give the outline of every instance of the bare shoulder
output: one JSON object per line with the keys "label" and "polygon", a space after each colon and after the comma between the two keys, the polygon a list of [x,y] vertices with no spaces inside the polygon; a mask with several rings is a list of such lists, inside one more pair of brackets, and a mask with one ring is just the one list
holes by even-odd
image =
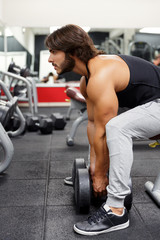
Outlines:
{"label": "bare shoulder", "polygon": [[94,97],[102,96],[104,92],[105,95],[112,91],[112,92],[116,92],[124,90],[127,86],[129,82],[130,75],[128,67],[121,58],[115,55],[111,56],[105,55],[103,56],[98,56],[96,60],[91,62],[90,61],[90,66],[91,76],[88,83],[87,92],[88,96],[96,98]]}

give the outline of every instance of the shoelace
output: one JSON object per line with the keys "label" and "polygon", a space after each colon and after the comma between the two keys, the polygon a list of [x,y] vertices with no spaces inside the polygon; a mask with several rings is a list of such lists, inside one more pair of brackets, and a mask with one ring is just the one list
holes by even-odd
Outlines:
{"label": "shoelace", "polygon": [[94,213],[90,216],[88,218],[88,223],[91,225],[93,223],[99,222],[100,219],[105,219],[103,218],[107,216],[107,212],[101,208],[99,209]]}

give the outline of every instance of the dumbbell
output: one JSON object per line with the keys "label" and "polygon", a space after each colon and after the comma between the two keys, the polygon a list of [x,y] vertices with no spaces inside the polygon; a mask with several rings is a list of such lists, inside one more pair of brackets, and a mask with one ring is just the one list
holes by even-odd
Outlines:
{"label": "dumbbell", "polygon": [[59,130],[63,130],[66,124],[66,121],[65,121],[63,116],[59,113],[52,113],[50,117],[48,117],[45,115],[34,116],[31,114],[25,114],[26,118],[27,125],[28,131],[36,131],[40,129],[41,133],[46,134],[51,133],[53,129]]}
{"label": "dumbbell", "polygon": [[63,130],[66,124],[66,122],[63,115],[59,113],[52,113],[50,117],[52,119],[53,123],[53,128],[57,130]]}
{"label": "dumbbell", "polygon": [[11,63],[8,68],[8,72],[9,72],[13,73],[18,74],[23,77],[31,76],[30,75],[30,71],[27,67],[23,68],[18,67],[20,66],[15,65],[15,63]]}
{"label": "dumbbell", "polygon": [[[75,159],[73,164],[72,175],[74,188],[75,202],[77,211],[82,212],[89,212],[91,201],[94,198],[92,186],[90,179],[90,175],[88,170],[83,162],[84,162],[84,159],[79,160]],[[125,197],[124,204],[124,205],[128,211],[131,209],[132,205],[132,193]],[[95,200],[100,202],[105,201],[107,196],[105,198],[103,197],[100,199],[95,199]],[[130,181],[130,186],[132,189],[131,183]],[[78,167],[81,166],[80,168]],[[75,174],[75,178],[74,176]]]}
{"label": "dumbbell", "polygon": [[29,118],[29,115],[26,119],[27,127],[28,131],[36,131],[41,130],[39,131],[43,134],[48,134],[52,133],[53,127],[53,123],[51,118],[45,117],[44,118],[36,116],[30,116]]}

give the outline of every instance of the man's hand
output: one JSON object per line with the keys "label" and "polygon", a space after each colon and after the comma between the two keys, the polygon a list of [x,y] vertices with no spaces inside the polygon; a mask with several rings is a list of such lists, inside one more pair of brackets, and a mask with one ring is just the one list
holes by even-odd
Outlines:
{"label": "man's hand", "polygon": [[95,175],[93,176],[92,177],[93,185],[94,195],[95,197],[99,197],[106,196],[107,194],[106,186],[107,187],[109,183],[109,181],[107,177],[108,176],[102,176],[96,177]]}

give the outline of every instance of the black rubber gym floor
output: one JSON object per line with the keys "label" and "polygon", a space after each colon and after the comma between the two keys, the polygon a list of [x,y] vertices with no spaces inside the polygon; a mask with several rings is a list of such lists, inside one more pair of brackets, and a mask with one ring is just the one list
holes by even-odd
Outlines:
{"label": "black rubber gym floor", "polygon": [[[87,215],[77,213],[75,208],[72,187],[64,185],[64,178],[71,175],[73,160],[77,157],[84,157],[87,161],[88,153],[88,144],[86,130],[87,122],[83,122],[78,129],[75,138],[75,145],[71,147],[66,146],[66,137],[70,129],[74,119],[79,115],[76,111],[71,115],[71,119],[66,125],[65,130],[55,131],[49,135],[42,135],[38,132],[27,132],[23,136],[12,138],[15,150],[15,153],[11,164],[4,174],[0,176],[0,240],[66,240],[81,239],[136,240],[160,240],[160,210],[144,190],[144,185],[147,180],[155,181],[155,179],[160,170],[160,145],[153,149],[148,146],[149,141],[138,142],[134,142],[134,161],[132,171],[133,193],[133,205],[130,214],[130,227],[123,230],[93,237],[87,237],[76,234],[73,230],[73,224],[78,221],[87,218]],[[46,113],[49,115],[53,112],[60,112],[65,115],[67,112],[67,108],[40,108],[38,113]],[[93,205],[90,210],[96,210]]]}

